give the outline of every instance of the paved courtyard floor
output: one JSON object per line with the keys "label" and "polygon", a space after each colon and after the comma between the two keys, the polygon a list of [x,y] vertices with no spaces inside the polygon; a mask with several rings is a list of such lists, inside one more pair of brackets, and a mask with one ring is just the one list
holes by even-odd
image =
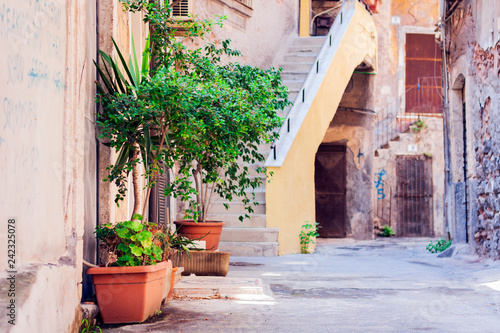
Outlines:
{"label": "paved courtyard floor", "polygon": [[182,297],[169,302],[162,308],[163,318],[154,323],[137,325],[105,326],[104,332],[341,332],[500,332],[500,261],[482,260],[474,256],[460,255],[449,258],[440,258],[424,249],[430,239],[391,238],[368,241],[338,240],[319,240],[316,253],[308,255],[290,255],[270,258],[254,257],[232,257],[228,278],[252,281],[261,288],[261,293],[236,296],[231,294],[209,299]]}

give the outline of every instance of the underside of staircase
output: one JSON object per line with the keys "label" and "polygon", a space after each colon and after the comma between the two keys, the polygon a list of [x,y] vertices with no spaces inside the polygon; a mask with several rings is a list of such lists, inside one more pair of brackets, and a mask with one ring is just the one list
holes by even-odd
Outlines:
{"label": "underside of staircase", "polygon": [[[259,204],[254,207],[254,213],[250,214],[250,217],[241,222],[238,217],[245,214],[242,203],[237,201],[229,203],[221,200],[215,202],[211,214],[208,218],[212,220],[220,220],[226,223],[221,236],[219,250],[230,252],[231,256],[278,256],[278,228],[266,228],[265,180],[260,188],[255,191],[255,199]],[[289,99],[294,102],[313,64],[326,37],[298,37],[293,39],[284,54],[279,66],[283,69],[282,74],[283,84],[289,88]],[[271,151],[270,146],[261,146],[260,152],[267,158]],[[283,117],[288,113],[288,109],[278,114]],[[264,162],[258,165],[252,165],[252,167],[264,167]],[[230,204],[230,208],[226,210],[224,203]]]}

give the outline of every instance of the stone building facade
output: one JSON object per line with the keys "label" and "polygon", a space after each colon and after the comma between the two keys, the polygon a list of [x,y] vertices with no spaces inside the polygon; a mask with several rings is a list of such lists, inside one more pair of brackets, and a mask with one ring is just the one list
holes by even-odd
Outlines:
{"label": "stone building facade", "polygon": [[[383,2],[379,14],[373,15],[378,31],[379,55],[377,75],[374,76],[374,87],[373,107],[377,115],[375,123],[373,170],[373,202],[375,234],[385,225],[390,226],[398,236],[440,236],[444,234],[443,216],[444,212],[443,194],[444,188],[443,125],[441,90],[441,54],[438,42],[435,38],[436,24],[440,19],[439,2],[434,0],[418,1],[406,1],[392,0]],[[420,120],[422,127],[416,126]]]}
{"label": "stone building facade", "polygon": [[446,64],[444,76],[445,96],[445,134],[446,186],[445,194],[447,231],[450,238],[459,243],[469,243],[472,251],[480,255],[496,259],[500,258],[500,181],[500,121],[498,105],[500,105],[500,4],[496,1],[442,1],[442,41],[446,56],[444,60]]}

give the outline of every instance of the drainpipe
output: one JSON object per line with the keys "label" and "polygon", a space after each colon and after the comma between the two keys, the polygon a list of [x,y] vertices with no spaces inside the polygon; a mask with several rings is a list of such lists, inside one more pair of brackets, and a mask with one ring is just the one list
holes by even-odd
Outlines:
{"label": "drainpipe", "polygon": [[452,184],[451,173],[451,162],[450,141],[449,132],[450,134],[449,113],[449,89],[447,63],[447,57],[446,50],[447,46],[446,41],[446,0],[441,0],[441,24],[440,24],[442,40],[442,61],[443,65],[442,69],[443,83],[443,126],[444,148],[445,169],[444,200],[445,206],[444,213],[444,217],[447,227],[448,237],[450,240],[452,236],[450,233],[452,229],[451,223],[452,223],[450,214],[448,214],[451,203],[450,197]]}

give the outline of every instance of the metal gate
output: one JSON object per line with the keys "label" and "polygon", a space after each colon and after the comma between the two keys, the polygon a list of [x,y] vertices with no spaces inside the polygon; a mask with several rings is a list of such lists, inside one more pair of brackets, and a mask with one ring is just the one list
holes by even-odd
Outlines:
{"label": "metal gate", "polygon": [[396,175],[397,179],[396,190],[397,207],[398,211],[397,234],[400,237],[410,237],[433,236],[433,194],[432,171],[432,158],[424,155],[412,156],[397,156],[396,161]]}

